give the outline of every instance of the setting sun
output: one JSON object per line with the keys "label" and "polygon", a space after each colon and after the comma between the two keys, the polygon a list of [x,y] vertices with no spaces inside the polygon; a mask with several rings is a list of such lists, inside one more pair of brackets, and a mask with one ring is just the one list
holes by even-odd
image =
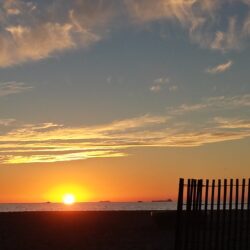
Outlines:
{"label": "setting sun", "polygon": [[63,197],[63,203],[67,205],[70,205],[75,203],[75,196],[71,194],[65,194]]}

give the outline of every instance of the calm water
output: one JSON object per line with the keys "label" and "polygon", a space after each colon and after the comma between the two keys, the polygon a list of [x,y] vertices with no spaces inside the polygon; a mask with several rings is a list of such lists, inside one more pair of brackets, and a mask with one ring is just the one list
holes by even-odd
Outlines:
{"label": "calm water", "polygon": [[147,211],[156,210],[176,210],[176,202],[87,202],[83,203],[76,203],[70,206],[59,203],[32,203],[26,204],[28,203],[16,204],[0,204],[0,212],[13,212],[36,211],[128,211],[149,210]]}

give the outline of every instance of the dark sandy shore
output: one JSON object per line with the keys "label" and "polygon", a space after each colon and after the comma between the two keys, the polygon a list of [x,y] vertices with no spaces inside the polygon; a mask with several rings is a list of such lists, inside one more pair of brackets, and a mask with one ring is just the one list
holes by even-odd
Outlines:
{"label": "dark sandy shore", "polygon": [[[46,250],[94,250],[123,250],[127,249],[140,250],[173,250],[174,231],[172,227],[163,230],[158,227],[150,215],[150,212],[136,212],[131,212],[35,212],[13,213],[0,213],[0,249],[3,250]],[[169,218],[173,218],[175,213],[170,211]]]}

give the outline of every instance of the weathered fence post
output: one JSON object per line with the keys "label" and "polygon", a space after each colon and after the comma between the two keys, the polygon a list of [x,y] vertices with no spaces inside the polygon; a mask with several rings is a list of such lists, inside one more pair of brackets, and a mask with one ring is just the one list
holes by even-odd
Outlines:
{"label": "weathered fence post", "polygon": [[227,179],[224,179],[224,182],[223,186],[224,184],[223,199],[223,206],[222,223],[221,242],[222,240],[221,248],[219,249],[224,250],[226,246],[225,246],[224,242],[225,244],[225,225],[226,217],[227,201]]}
{"label": "weathered fence post", "polygon": [[230,241],[232,236],[231,237],[232,233],[232,213],[233,197],[233,179],[230,179],[229,196],[228,216],[227,220],[228,218],[228,233],[227,242],[226,246],[227,244],[227,249],[229,250],[231,249],[231,245]]}
{"label": "weathered fence post", "polygon": [[178,204],[177,205],[177,214],[176,229],[175,246],[175,250],[181,250],[182,243],[181,240],[182,222],[182,216],[183,206],[183,202],[184,184],[184,179],[182,178],[180,178],[179,183]]}
{"label": "weathered fence post", "polygon": [[250,225],[249,227],[250,219],[250,177],[248,180],[248,192],[247,196],[248,194],[247,201],[247,206],[246,217],[247,215],[246,222],[247,227],[246,230],[246,249],[249,249],[249,229]]}
{"label": "weathered fence post", "polygon": [[215,248],[213,249],[219,249],[220,239],[220,225],[221,227],[220,222],[220,206],[221,190],[221,181],[219,178],[217,186],[217,204],[216,219],[215,236]]}
{"label": "weathered fence post", "polygon": [[205,194],[204,211],[204,217],[205,227],[203,233],[203,249],[206,250],[208,247],[207,238],[208,240],[208,234],[207,236],[208,228],[208,205],[209,189],[209,181],[207,178],[205,188]]}

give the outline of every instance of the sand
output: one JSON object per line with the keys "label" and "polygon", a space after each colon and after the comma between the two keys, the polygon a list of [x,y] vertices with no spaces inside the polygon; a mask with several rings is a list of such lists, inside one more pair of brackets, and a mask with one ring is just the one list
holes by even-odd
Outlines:
{"label": "sand", "polygon": [[[156,225],[149,212],[142,211],[138,212],[129,212],[34,212],[0,213],[0,250],[42,250],[67,250],[93,250],[123,250],[127,249],[140,250],[173,250],[174,229],[171,227],[163,229]],[[173,219],[173,214],[169,216]]]}

